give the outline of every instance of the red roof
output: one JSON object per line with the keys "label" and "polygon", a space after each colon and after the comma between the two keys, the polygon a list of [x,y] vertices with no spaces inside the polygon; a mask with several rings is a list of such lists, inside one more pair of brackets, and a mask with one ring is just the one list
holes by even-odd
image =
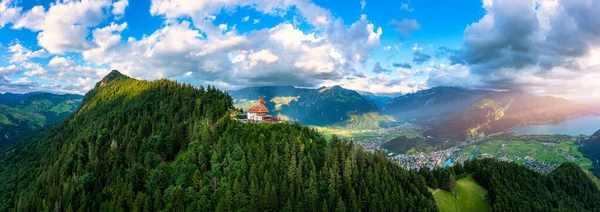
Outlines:
{"label": "red roof", "polygon": [[248,112],[255,113],[268,113],[269,111],[264,105],[264,98],[265,97],[261,96],[259,105],[255,105],[249,108],[248,111]]}

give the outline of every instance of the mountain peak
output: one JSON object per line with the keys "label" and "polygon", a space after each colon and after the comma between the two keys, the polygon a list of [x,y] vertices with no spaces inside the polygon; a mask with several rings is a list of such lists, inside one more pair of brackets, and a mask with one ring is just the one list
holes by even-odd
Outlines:
{"label": "mountain peak", "polygon": [[109,74],[104,77],[99,83],[100,86],[102,87],[106,85],[109,82],[113,80],[124,78],[126,79],[130,78],[128,76],[124,75],[117,70],[112,70]]}

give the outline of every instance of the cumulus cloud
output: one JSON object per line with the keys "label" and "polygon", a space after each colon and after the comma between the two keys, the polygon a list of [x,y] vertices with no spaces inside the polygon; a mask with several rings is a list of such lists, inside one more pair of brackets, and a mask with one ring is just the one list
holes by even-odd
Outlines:
{"label": "cumulus cloud", "polygon": [[11,80],[7,77],[2,75],[0,75],[0,90],[7,92],[28,92],[32,90],[34,88],[38,86],[38,83],[33,82],[31,81],[27,78],[19,78],[19,79],[15,81]]}
{"label": "cumulus cloud", "polygon": [[417,30],[421,29],[421,27],[416,20],[412,19],[403,19],[400,21],[393,19],[389,22],[389,24],[394,26],[396,31],[406,36],[410,36],[415,30]]}
{"label": "cumulus cloud", "polygon": [[[100,0],[95,1],[67,1],[50,4],[49,8],[37,6],[22,14],[13,23],[13,28],[19,29],[24,28],[38,33],[38,45],[41,49],[32,51],[20,45],[15,45],[12,57],[15,67],[32,79],[37,78],[52,82],[35,86],[39,89],[53,89],[57,91],[75,91],[84,92],[111,69],[118,69],[133,77],[145,79],[171,78],[193,83],[218,85],[226,89],[250,86],[274,85],[320,86],[327,83],[344,82],[360,79],[364,82],[370,78],[364,73],[358,73],[357,69],[362,69],[374,50],[380,48],[380,38],[383,30],[368,20],[366,14],[347,24],[340,18],[335,18],[326,10],[306,0],[258,1],[251,4],[246,1],[204,1],[196,2],[172,0],[153,0],[150,11],[152,15],[164,17],[164,24],[155,31],[141,37],[122,38],[122,33],[129,27],[126,22],[116,23],[123,10],[129,2]],[[267,28],[238,33],[234,26],[214,24],[215,16],[225,11],[232,12],[241,7],[248,7],[266,15],[279,16],[292,12],[316,30],[305,31],[292,24],[286,22]],[[52,60],[42,64],[30,58],[52,56]],[[393,83],[380,88],[400,88]],[[251,21],[249,15],[242,20]]]}
{"label": "cumulus cloud", "polygon": [[248,21],[250,17],[248,16],[246,16],[242,18],[242,22],[247,22]]}
{"label": "cumulus cloud", "polygon": [[0,67],[0,76],[9,76],[15,74],[19,70],[16,65],[11,65],[7,67]]}
{"label": "cumulus cloud", "polygon": [[38,45],[43,47],[51,53],[60,54],[67,52],[79,52],[94,47],[87,39],[89,32],[89,28],[97,25],[105,19],[105,12],[111,5],[111,0],[96,0],[94,1],[72,1],[58,2],[50,7],[46,12],[42,6],[35,6],[19,18],[13,28],[26,28],[35,31],[40,31],[38,35]]}
{"label": "cumulus cloud", "polygon": [[373,68],[372,71],[374,73],[380,74],[381,73],[390,73],[391,71],[392,70],[382,68],[379,62],[375,63]]}
{"label": "cumulus cloud", "polygon": [[13,4],[12,0],[1,0],[0,3],[0,28],[3,28],[7,23],[11,23],[15,21],[18,17],[21,11],[21,7],[15,7]]}
{"label": "cumulus cloud", "polygon": [[27,61],[32,58],[46,58],[50,56],[50,55],[45,49],[41,49],[34,51],[31,50],[25,47],[19,43],[17,43],[8,47],[9,52],[12,53],[12,54],[9,61],[11,63],[21,63]]}
{"label": "cumulus cloud", "polygon": [[130,4],[129,3],[128,0],[119,0],[113,4],[112,14],[114,15],[116,20],[118,20],[124,16],[126,7]]}
{"label": "cumulus cloud", "polygon": [[56,56],[49,61],[48,66],[53,67],[69,67],[75,65],[75,63],[73,60],[58,56]]}
{"label": "cumulus cloud", "polygon": [[230,11],[240,7],[249,7],[264,14],[273,15],[284,15],[289,10],[294,9],[306,19],[309,24],[316,26],[324,26],[330,23],[331,19],[331,15],[329,11],[322,8],[309,1],[303,0],[257,0],[253,1],[237,0],[228,1],[214,0],[194,1],[172,0],[154,0],[150,9],[151,14],[156,15],[162,15],[169,19],[176,19],[180,17],[191,17],[194,25],[198,28],[207,31],[206,27],[211,27],[203,22],[206,16],[212,14],[218,14],[223,9]]}
{"label": "cumulus cloud", "polygon": [[44,19],[46,15],[45,8],[42,6],[35,6],[30,10],[28,11],[20,17],[12,27],[12,28],[17,29],[26,28],[34,30],[41,30],[44,23]]}
{"label": "cumulus cloud", "polygon": [[[110,64],[111,68],[120,70],[135,77],[150,79],[165,77],[173,78],[184,77],[190,82],[218,84],[228,87],[266,85],[282,85],[317,86],[328,80],[339,79],[344,76],[357,76],[355,67],[363,65],[370,56],[372,50],[379,46],[379,38],[382,33],[381,28],[376,27],[364,17],[348,26],[339,19],[321,33],[306,33],[289,23],[283,23],[271,28],[251,31],[243,36],[233,30],[213,35],[205,35],[188,21],[174,22],[139,40],[130,37],[128,41],[99,52],[96,57],[91,57],[84,53],[85,59],[101,64]],[[119,34],[119,30],[113,30],[115,37]],[[102,58],[104,60],[92,60],[92,58]],[[93,33],[96,41],[97,33]]]}
{"label": "cumulus cloud", "polygon": [[357,77],[353,78],[343,78],[339,80],[325,82],[323,85],[328,86],[339,85],[345,88],[360,91],[365,91],[375,93],[400,93],[404,94],[409,93],[413,93],[419,90],[426,89],[427,87],[427,83],[423,81],[416,81],[410,80],[404,77],[392,77],[386,74],[378,74],[372,77],[365,77],[361,78]]}
{"label": "cumulus cloud", "polygon": [[442,50],[443,54],[450,59],[452,64],[468,64],[471,74],[481,77],[487,86],[493,88],[516,88],[538,92],[545,90],[549,94],[558,92],[549,90],[549,85],[556,85],[555,90],[573,90],[566,85],[579,87],[570,83],[582,77],[596,75],[600,63],[598,51],[600,51],[600,12],[600,1],[519,1],[500,0],[496,1],[484,1],[483,8],[487,13],[478,21],[469,25],[464,32],[465,41],[461,48],[452,51]]}

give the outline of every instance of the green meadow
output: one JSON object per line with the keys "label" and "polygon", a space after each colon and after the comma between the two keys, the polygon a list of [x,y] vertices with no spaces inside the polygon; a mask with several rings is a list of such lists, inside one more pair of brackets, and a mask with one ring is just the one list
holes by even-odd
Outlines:
{"label": "green meadow", "polygon": [[468,175],[467,177],[457,180],[457,189],[455,193],[450,192],[443,190],[436,190],[430,189],[431,193],[432,192],[437,205],[441,212],[462,212],[460,211],[479,212],[490,211],[490,206],[486,198],[487,190],[482,187],[473,179],[471,175]]}

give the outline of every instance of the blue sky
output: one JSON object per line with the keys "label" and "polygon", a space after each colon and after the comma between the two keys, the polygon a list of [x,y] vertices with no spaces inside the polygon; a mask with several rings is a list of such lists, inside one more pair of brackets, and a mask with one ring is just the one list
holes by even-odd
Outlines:
{"label": "blue sky", "polygon": [[[168,78],[197,85],[214,85],[223,89],[236,89],[250,86],[287,85],[310,87],[340,85],[346,88],[377,93],[409,93],[437,86],[454,86],[503,90],[518,89],[541,95],[553,95],[581,101],[596,101],[600,100],[599,66],[600,17],[595,9],[600,9],[599,1],[517,0],[486,0],[482,1],[412,0],[395,1],[375,0],[342,1],[334,0],[233,0],[226,3],[216,0],[195,1],[179,0],[104,0],[48,1],[0,0],[0,92],[48,91],[62,93],[85,93],[110,70],[115,69],[135,78],[146,79]],[[583,94],[583,90],[599,94],[595,95]]]}

